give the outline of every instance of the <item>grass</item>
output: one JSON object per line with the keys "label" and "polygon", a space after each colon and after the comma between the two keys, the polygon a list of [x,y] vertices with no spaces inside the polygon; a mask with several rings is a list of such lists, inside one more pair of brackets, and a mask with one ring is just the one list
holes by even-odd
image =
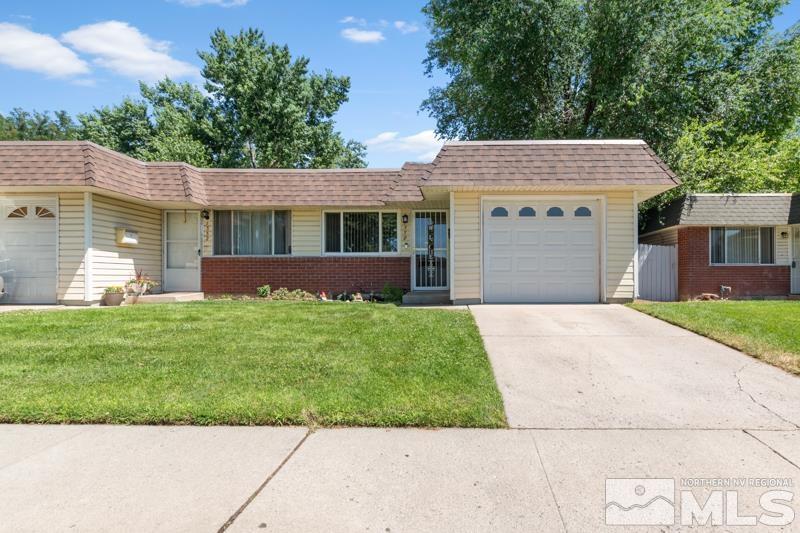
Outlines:
{"label": "grass", "polygon": [[403,309],[390,305],[329,303],[210,301],[192,303],[65,311],[7,313],[0,316],[0,422],[238,425],[295,424],[321,425],[506,427],[503,405],[481,339],[471,315],[464,311]]}
{"label": "grass", "polygon": [[665,303],[637,302],[630,304],[632,308],[718,341],[794,374],[800,375],[800,301],[741,301],[703,302],[675,302]]}

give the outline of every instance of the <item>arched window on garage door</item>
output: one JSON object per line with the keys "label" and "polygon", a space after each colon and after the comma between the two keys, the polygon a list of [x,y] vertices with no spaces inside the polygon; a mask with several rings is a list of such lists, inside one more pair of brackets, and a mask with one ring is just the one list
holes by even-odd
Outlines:
{"label": "arched window on garage door", "polygon": [[577,208],[574,212],[574,216],[577,217],[589,217],[593,216],[591,211],[588,207],[582,206]]}
{"label": "arched window on garage door", "polygon": [[506,208],[498,206],[498,207],[493,208],[491,212],[491,217],[508,217],[508,211]]}
{"label": "arched window on garage door", "polygon": [[519,210],[518,215],[520,217],[534,217],[537,215],[536,214],[535,210],[531,207],[523,207]]}
{"label": "arched window on garage door", "polygon": [[564,215],[564,210],[559,207],[550,207],[547,211],[547,216],[550,217],[563,217]]}

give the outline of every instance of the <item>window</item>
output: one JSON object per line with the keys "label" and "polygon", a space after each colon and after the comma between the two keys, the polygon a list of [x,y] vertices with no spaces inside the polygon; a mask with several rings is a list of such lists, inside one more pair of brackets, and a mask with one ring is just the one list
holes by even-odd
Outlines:
{"label": "window", "polygon": [[291,253],[291,220],[289,211],[241,211],[215,210],[213,223],[214,231],[214,255],[283,255]]}
{"label": "window", "polygon": [[775,240],[773,227],[711,227],[710,234],[711,264],[775,264]]}
{"label": "window", "polygon": [[36,216],[39,218],[55,218],[55,214],[49,209],[44,207],[37,206],[35,209]]}
{"label": "window", "polygon": [[350,254],[365,253],[392,253],[398,251],[398,214],[394,212],[326,212],[324,216],[324,253],[346,253]]}
{"label": "window", "polygon": [[503,207],[496,207],[492,209],[491,213],[491,217],[507,217],[508,215],[508,210]]}
{"label": "window", "polygon": [[8,214],[8,218],[27,218],[28,208],[24,206],[15,209]]}
{"label": "window", "polygon": [[562,217],[564,216],[564,212],[561,208],[557,207],[552,207],[547,210],[547,216],[550,217]]}
{"label": "window", "polygon": [[587,207],[578,207],[574,212],[574,216],[577,217],[591,217],[591,210]]}
{"label": "window", "polygon": [[531,207],[524,207],[519,210],[518,215],[520,217],[534,217],[537,215],[536,214],[535,210]]}

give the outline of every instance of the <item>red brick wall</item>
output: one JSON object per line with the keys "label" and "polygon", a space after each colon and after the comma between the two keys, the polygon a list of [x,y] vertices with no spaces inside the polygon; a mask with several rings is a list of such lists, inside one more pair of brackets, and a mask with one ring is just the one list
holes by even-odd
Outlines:
{"label": "red brick wall", "polygon": [[258,286],[268,284],[274,289],[282,287],[317,292],[323,290],[332,292],[381,290],[386,283],[406,290],[410,290],[410,259],[405,257],[278,257],[203,257],[202,262],[202,290],[207,293],[252,294]]}
{"label": "red brick wall", "polygon": [[678,243],[679,297],[683,300],[691,299],[703,293],[719,294],[721,284],[732,287],[731,298],[741,298],[767,296],[784,296],[790,293],[790,267],[781,265],[731,266],[711,266],[709,255],[709,227],[681,227],[678,231]]}

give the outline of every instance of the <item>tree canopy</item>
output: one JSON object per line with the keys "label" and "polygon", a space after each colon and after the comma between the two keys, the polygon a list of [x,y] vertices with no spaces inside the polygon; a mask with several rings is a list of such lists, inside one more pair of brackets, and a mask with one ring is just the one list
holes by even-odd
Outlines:
{"label": "tree canopy", "polygon": [[63,110],[53,115],[15,110],[7,117],[0,116],[0,136],[5,139],[86,139],[140,159],[159,161],[185,161],[198,166],[307,168],[364,167],[365,147],[360,143],[345,139],[335,129],[334,115],[347,100],[350,84],[348,77],[310,72],[305,56],[293,59],[287,47],[268,43],[260,31],[248,28],[233,36],[219,29],[212,34],[210,50],[199,52],[203,67],[204,91],[189,83],[178,83],[167,78],[151,86],[140,82],[140,98],[125,98],[121,103],[78,115],[76,124]]}
{"label": "tree canopy", "polygon": [[[566,138],[643,138],[687,179],[686,189],[775,190],[789,185],[780,179],[753,179],[742,163],[737,171],[725,170],[726,177],[712,177],[725,158],[765,158],[785,168],[772,176],[786,175],[792,164],[797,170],[797,143],[789,137],[796,131],[800,107],[800,40],[796,30],[775,36],[771,22],[785,0],[500,0],[472,2],[431,0],[424,9],[432,33],[425,66],[429,74],[441,68],[450,78],[444,86],[433,88],[421,106],[437,120],[437,133],[445,137],[467,139]],[[706,161],[694,166],[695,157]]]}

